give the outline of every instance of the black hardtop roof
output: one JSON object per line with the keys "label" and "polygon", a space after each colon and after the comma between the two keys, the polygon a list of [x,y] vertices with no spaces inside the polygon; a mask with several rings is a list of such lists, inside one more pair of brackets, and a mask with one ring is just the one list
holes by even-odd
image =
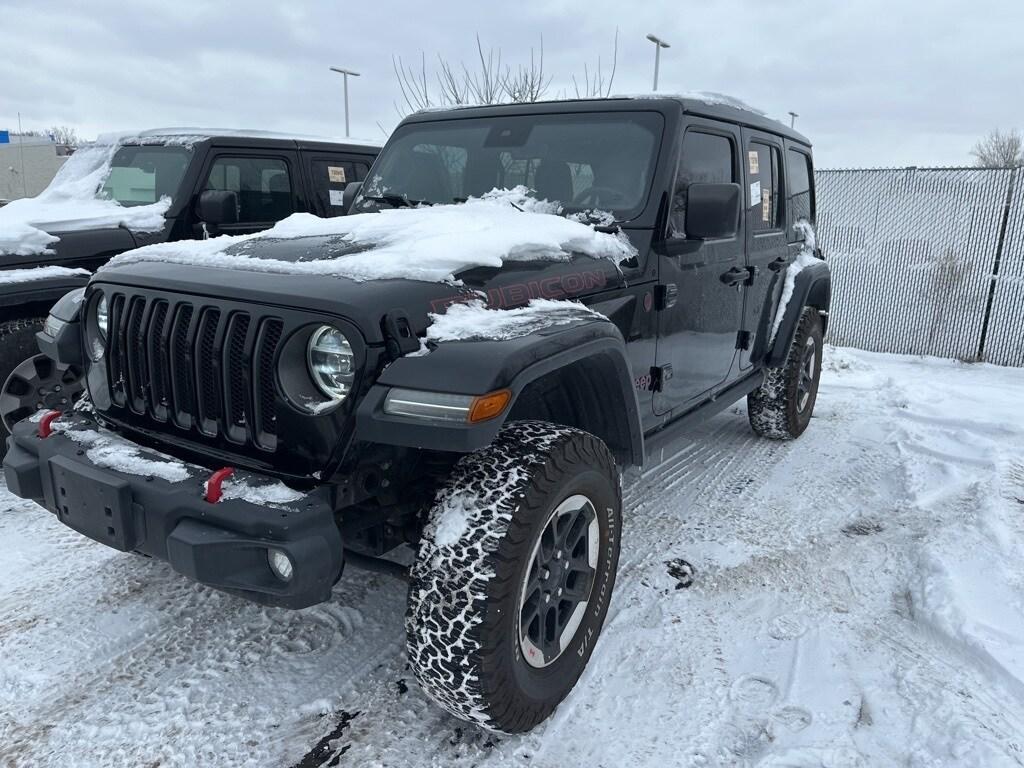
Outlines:
{"label": "black hardtop roof", "polygon": [[664,111],[678,105],[685,113],[742,125],[781,136],[809,147],[812,143],[806,136],[733,98],[716,94],[643,94],[634,96],[614,96],[606,98],[554,100],[529,103],[431,108],[414,113],[403,120],[403,124],[452,119],[494,117],[515,114],[522,115],[583,112],[618,111]]}
{"label": "black hardtop roof", "polygon": [[360,154],[378,154],[384,142],[359,139],[322,137],[257,130],[191,128],[185,127],[152,129],[119,138],[126,143],[159,143],[193,145],[205,142],[218,146],[281,148],[308,150],[343,151]]}

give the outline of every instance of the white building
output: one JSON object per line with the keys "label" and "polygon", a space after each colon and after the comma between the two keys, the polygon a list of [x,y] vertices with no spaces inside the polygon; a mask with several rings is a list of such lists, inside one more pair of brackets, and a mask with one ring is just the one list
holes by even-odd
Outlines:
{"label": "white building", "polygon": [[9,143],[0,143],[0,201],[7,201],[37,195],[47,186],[66,159],[59,151],[63,152],[64,148],[45,137],[9,134]]}

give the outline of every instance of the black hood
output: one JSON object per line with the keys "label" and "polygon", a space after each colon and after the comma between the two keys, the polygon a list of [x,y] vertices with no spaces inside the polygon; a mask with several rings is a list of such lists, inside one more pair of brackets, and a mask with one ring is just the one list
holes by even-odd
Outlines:
{"label": "black hood", "polygon": [[[112,283],[261,304],[308,309],[345,318],[359,326],[368,344],[384,343],[381,322],[386,313],[399,310],[405,312],[418,335],[426,330],[429,312],[443,312],[450,304],[483,296],[491,307],[509,308],[526,304],[533,298],[559,299],[581,297],[624,283],[621,272],[612,261],[579,255],[567,261],[519,260],[506,262],[502,268],[477,268],[457,273],[455,283],[434,282],[397,278],[357,281],[350,278],[303,273],[298,265],[295,272],[265,271],[234,262],[231,266],[200,266],[161,261],[133,261],[105,266],[95,277],[93,283]],[[293,239],[255,239],[227,249],[229,254],[243,253],[250,258],[296,263],[327,258],[344,259],[347,254],[367,252],[367,245],[354,246],[336,237],[309,237]],[[647,247],[650,233],[636,232],[633,238],[635,245]]]}
{"label": "black hood", "polygon": [[58,231],[51,232],[60,239],[48,247],[48,253],[23,256],[7,253],[0,253],[0,268],[4,269],[40,266],[46,264],[61,264],[67,262],[104,261],[119,253],[138,247],[139,243],[128,229],[120,228],[103,228],[62,232]]}

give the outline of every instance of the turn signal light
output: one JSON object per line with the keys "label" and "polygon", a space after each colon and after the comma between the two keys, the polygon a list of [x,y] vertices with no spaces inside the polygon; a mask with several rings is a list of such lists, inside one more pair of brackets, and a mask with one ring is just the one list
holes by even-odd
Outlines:
{"label": "turn signal light", "polygon": [[473,401],[468,419],[469,423],[477,423],[491,419],[501,414],[510,402],[512,395],[511,390],[502,390],[477,397]]}

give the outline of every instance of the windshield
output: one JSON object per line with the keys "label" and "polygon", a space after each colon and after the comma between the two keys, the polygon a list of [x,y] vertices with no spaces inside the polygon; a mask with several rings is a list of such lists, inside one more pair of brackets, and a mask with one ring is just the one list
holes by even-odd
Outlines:
{"label": "windshield", "polygon": [[113,154],[110,170],[98,194],[101,198],[113,200],[124,206],[138,206],[156,203],[163,197],[174,198],[190,160],[190,150],[180,146],[122,146]]}
{"label": "windshield", "polygon": [[371,210],[382,202],[393,206],[402,202],[440,204],[458,202],[493,190],[523,185],[533,190],[537,198],[560,202],[569,212],[595,208],[612,212],[620,222],[638,216],[646,203],[663,126],[659,112],[620,112],[474,118],[410,124],[399,128],[376,164],[354,210]]}

